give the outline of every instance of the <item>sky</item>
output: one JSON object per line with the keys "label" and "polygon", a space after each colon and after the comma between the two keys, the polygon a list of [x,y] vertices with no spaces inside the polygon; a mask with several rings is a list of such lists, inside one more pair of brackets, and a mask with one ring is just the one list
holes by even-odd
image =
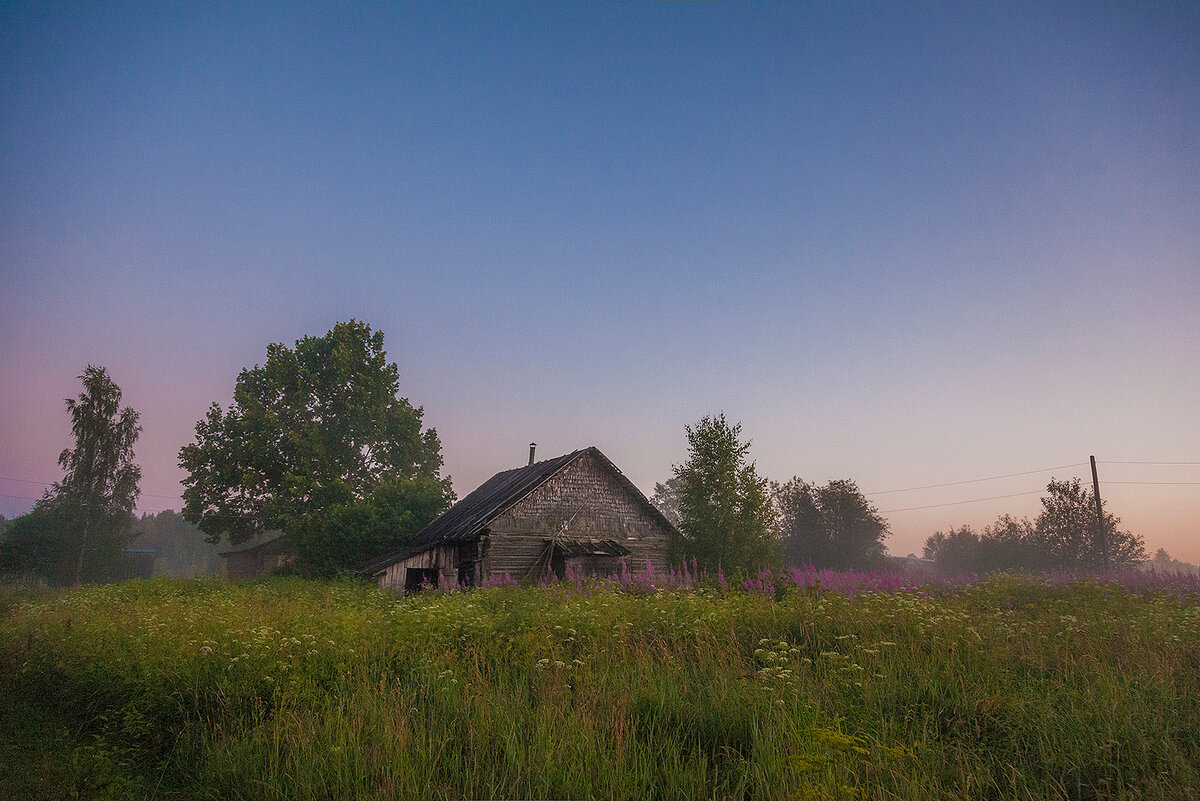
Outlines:
{"label": "sky", "polygon": [[532,440],[543,458],[596,444],[647,494],[687,458],[685,427],[712,413],[737,421],[765,478],[853,479],[890,522],[892,553],[915,553],[933,531],[1036,513],[1049,478],[1088,478],[1094,453],[1107,506],[1153,550],[1200,563],[1200,5],[1193,3],[1039,3],[742,3],[0,4],[0,514],[22,514],[61,473],[55,460],[72,442],[65,404],[87,364],[104,365],[141,417],[142,511],[180,508],[178,453],[211,402],[228,405],[239,370],[264,362],[268,342],[289,344],[353,317],[382,332],[406,396],[440,435],[446,469],[460,498],[495,472],[524,464]]}

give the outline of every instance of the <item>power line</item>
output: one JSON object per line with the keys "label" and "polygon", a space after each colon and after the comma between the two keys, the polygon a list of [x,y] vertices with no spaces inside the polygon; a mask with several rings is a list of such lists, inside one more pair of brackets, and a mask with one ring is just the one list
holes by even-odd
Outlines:
{"label": "power line", "polygon": [[1200,485],[1200,482],[1168,482],[1146,481],[1106,481],[1106,484],[1144,485],[1170,485],[1174,486],[1187,485]]}
{"label": "power line", "polygon": [[[954,506],[1042,493],[1042,490],[1032,490],[1024,492],[960,501],[901,508],[881,511],[879,513],[884,514]],[[1200,482],[1168,482],[1146,481],[1106,481],[1104,484],[1138,485],[1195,486],[1200,486]],[[1083,466],[1084,462],[1074,465],[1067,465],[1059,467],[1000,476],[993,478],[1005,478],[1079,466]],[[978,479],[974,480],[922,487],[911,489],[922,489],[978,482],[993,479]],[[1158,462],[1143,462],[1140,464],[1167,464]],[[901,492],[907,490],[893,490],[888,492]],[[886,494],[885,492],[863,494]]]}
{"label": "power line", "polygon": [[[44,499],[38,498],[28,496],[24,496],[4,494],[0,494],[0,498],[34,501],[36,502]],[[167,509],[161,509],[145,507],[139,504],[135,505],[135,510],[143,512],[160,513],[164,511],[168,511]],[[172,509],[170,511],[176,511]]]}
{"label": "power line", "polygon": [[866,496],[871,496],[897,493],[975,483],[1028,475],[1085,466],[1085,462],[1020,472],[983,478],[912,487],[908,488],[862,493]]}
{"label": "power line", "polygon": [[[52,486],[55,482],[49,482],[25,479],[6,476],[0,476],[0,480],[11,481],[30,484],[46,486]],[[179,496],[175,495],[171,496],[141,492],[140,495],[146,497],[151,497],[170,500],[178,500]],[[4,496],[7,497],[21,497],[19,496]]]}
{"label": "power line", "polygon": [[1200,462],[1192,461],[1098,461],[1098,464],[1123,465],[1200,465]]}
{"label": "power line", "polygon": [[879,514],[886,514],[909,511],[969,504],[986,501],[1016,497],[1042,493],[1044,490],[1033,490],[1024,492],[961,501],[904,508],[880,511]]}
{"label": "power line", "polygon": [[12,499],[16,499],[36,501],[42,500],[41,498],[37,498],[26,496],[11,495],[5,494],[0,494],[0,497]]}

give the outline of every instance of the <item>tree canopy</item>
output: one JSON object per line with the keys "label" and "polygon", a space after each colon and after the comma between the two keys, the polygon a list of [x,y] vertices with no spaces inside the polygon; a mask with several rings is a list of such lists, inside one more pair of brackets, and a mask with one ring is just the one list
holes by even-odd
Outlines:
{"label": "tree canopy", "polygon": [[1094,494],[1091,489],[1083,486],[1079,477],[1068,481],[1051,480],[1041,501],[1043,508],[1035,523],[1036,533],[1051,566],[1064,568],[1093,569],[1134,564],[1146,560],[1142,538],[1117,528],[1121,520],[1105,510],[1102,514],[1102,528],[1098,529]]}
{"label": "tree canopy", "polygon": [[423,410],[399,395],[398,365],[387,361],[382,334],[355,320],[337,324],[323,336],[301,338],[292,349],[276,342],[268,346],[266,364],[243,370],[237,378],[232,404],[224,411],[215,402],[196,427],[196,440],[180,449],[180,464],[186,471],[183,515],[215,543],[225,536],[234,545],[274,529],[288,535],[300,571],[322,575],[353,567],[377,551],[402,544],[453,500],[449,477],[441,477],[441,445],[434,428],[422,429]]}
{"label": "tree canopy", "polygon": [[883,541],[888,533],[888,525],[860,491],[854,481],[848,479],[832,480],[822,487],[795,477],[783,484],[772,484],[772,497],[776,508],[778,532],[787,560],[794,564],[810,564],[816,567],[841,569],[877,567],[883,563],[885,552]]}
{"label": "tree canopy", "polygon": [[771,532],[771,511],[766,480],[758,476],[754,463],[748,460],[750,442],[740,442],[741,424],[729,425],[721,413],[715,417],[706,416],[693,427],[685,427],[690,455],[685,465],[676,468],[679,526],[683,539],[680,545],[684,558],[694,558],[703,569],[755,570],[777,561],[775,542]]}

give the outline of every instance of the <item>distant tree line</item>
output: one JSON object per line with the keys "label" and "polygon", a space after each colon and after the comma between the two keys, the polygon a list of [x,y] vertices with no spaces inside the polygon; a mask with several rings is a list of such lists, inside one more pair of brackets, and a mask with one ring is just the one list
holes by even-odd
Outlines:
{"label": "distant tree line", "polygon": [[133,523],[134,538],[128,547],[155,551],[154,574],[178,578],[191,578],[199,576],[216,576],[221,574],[222,566],[219,552],[223,546],[206,541],[198,528],[184,519],[180,513],[172,510],[165,510],[156,514],[144,514]]}
{"label": "distant tree line", "polygon": [[1149,570],[1153,570],[1160,573],[1182,573],[1194,575],[1200,575],[1200,566],[1173,558],[1165,549],[1159,548],[1151,559],[1146,562],[1144,567]]}
{"label": "distant tree line", "polygon": [[[750,443],[741,439],[741,424],[730,424],[721,413],[687,427],[688,458],[667,481],[656,485],[652,501],[681,532],[674,546],[676,559],[694,560],[704,569],[749,572],[785,564],[837,569],[873,569],[887,564],[884,540],[890,531],[887,523],[851,479],[837,479],[820,486],[797,477],[780,484],[761,478],[749,456]],[[979,533],[967,525],[930,536],[924,547],[925,558],[935,560],[943,574],[986,573],[1008,570],[1042,571],[1055,569],[1089,571],[1138,565],[1147,560],[1142,538],[1118,527],[1121,520],[1105,510],[1102,527],[1098,527],[1093,492],[1077,479],[1066,481],[1050,480],[1036,521],[1003,516]]]}
{"label": "distant tree line", "polygon": [[1104,510],[1100,526],[1097,521],[1094,493],[1076,478],[1068,481],[1051,480],[1042,499],[1042,510],[1034,522],[1005,515],[979,533],[967,524],[946,532],[937,532],[925,542],[924,557],[935,560],[942,572],[947,574],[988,573],[1009,570],[1043,571],[1048,570],[1094,571],[1134,566],[1147,560],[1142,537],[1119,529],[1120,519]]}

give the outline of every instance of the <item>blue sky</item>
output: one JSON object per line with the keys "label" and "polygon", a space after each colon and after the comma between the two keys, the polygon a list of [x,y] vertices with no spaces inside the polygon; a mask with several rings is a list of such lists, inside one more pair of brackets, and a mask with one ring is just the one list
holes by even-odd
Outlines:
{"label": "blue sky", "polygon": [[[406,394],[438,429],[458,493],[523,460],[530,439],[546,457],[596,443],[647,493],[686,457],[683,427],[712,412],[742,421],[762,473],[774,479],[850,477],[872,492],[1084,463],[1091,452],[1103,461],[1200,461],[1200,30],[1196,4],[534,4],[378,4],[356,9],[294,4],[79,5],[56,8],[7,3],[0,10],[0,402],[0,494],[36,497],[70,438],[64,405],[86,364],[105,364],[143,418],[144,508],[177,507],[177,454],[210,401],[228,402],[238,370],[263,361],[268,341],[290,342],[354,316],[383,331]],[[1112,485],[1109,506],[1151,545],[1200,561],[1200,483],[1198,465],[1104,465],[1102,479],[1171,483]],[[909,553],[937,528],[1037,511],[1037,495],[891,514],[893,551]],[[1032,491],[1072,470],[874,498],[883,511]],[[28,500],[0,496],[0,512],[23,512]]]}

